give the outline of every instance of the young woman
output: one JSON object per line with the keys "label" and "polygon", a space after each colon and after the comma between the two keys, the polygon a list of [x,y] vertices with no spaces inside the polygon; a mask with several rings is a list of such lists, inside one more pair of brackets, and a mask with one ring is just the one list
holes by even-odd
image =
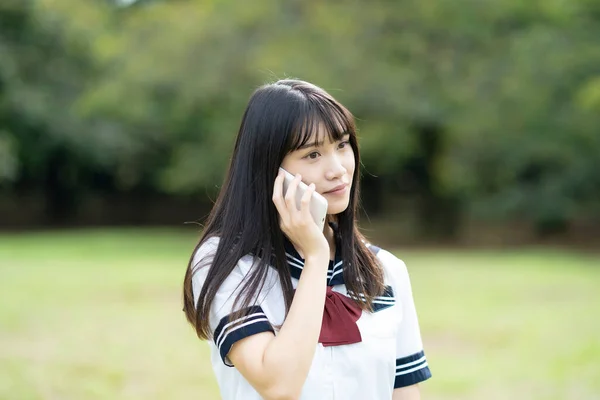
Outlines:
{"label": "young woman", "polygon": [[[211,340],[211,359],[223,400],[284,399],[355,399],[359,400],[420,399],[418,384],[431,376],[423,350],[409,277],[404,263],[388,252],[367,244],[356,225],[359,184],[359,154],[354,120],[349,111],[319,87],[299,80],[283,80],[259,88],[252,96],[243,117],[225,182],[188,266],[184,283],[184,312],[200,338]],[[315,190],[328,200],[328,222],[321,232],[307,207]],[[279,166],[296,175],[286,194],[282,193],[283,178]],[[310,185],[299,204],[295,204],[295,193],[300,180]]]}

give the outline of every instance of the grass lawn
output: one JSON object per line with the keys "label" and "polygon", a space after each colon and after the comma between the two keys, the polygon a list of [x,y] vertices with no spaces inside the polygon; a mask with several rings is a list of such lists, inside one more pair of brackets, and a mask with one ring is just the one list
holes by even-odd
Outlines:
{"label": "grass lawn", "polygon": [[[68,400],[125,399],[219,399],[218,392],[208,359],[208,346],[196,338],[181,312],[180,287],[186,263],[196,238],[193,232],[154,230],[96,230],[0,235],[0,399],[15,400],[53,399]],[[600,399],[600,257],[550,249],[495,251],[408,250],[393,249],[409,266],[426,350],[434,378],[422,385],[423,399],[528,399],[577,400]]]}

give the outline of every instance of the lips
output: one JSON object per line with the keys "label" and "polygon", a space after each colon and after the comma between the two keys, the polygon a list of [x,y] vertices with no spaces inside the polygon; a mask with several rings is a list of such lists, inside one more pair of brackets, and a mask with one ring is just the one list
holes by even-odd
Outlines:
{"label": "lips", "polygon": [[330,193],[336,192],[345,189],[348,185],[346,184],[341,184],[328,191],[324,192],[325,194]]}

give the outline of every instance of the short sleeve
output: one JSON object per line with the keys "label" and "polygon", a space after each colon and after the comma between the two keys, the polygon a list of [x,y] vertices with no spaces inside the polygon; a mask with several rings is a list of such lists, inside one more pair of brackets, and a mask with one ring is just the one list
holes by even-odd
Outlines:
{"label": "short sleeve", "polygon": [[[249,255],[239,260],[237,265],[218,290],[210,309],[209,323],[213,335],[212,339],[218,349],[225,366],[234,367],[227,356],[230,350],[235,343],[247,337],[263,332],[274,331],[273,327],[263,310],[261,306],[261,296],[257,296],[256,301],[243,311],[243,317],[233,318],[232,314],[242,310],[234,308],[234,301],[240,292],[245,275],[252,265],[253,257]],[[218,238],[210,238],[197,250],[193,260],[194,273],[192,279],[192,284],[194,299],[194,304],[198,304],[199,295],[206,278],[218,245]]]}
{"label": "short sleeve", "polygon": [[384,259],[388,271],[390,271],[394,281],[394,289],[400,314],[399,325],[397,333],[395,379],[394,388],[410,386],[431,378],[431,372],[424,352],[416,310],[413,297],[409,274],[405,264],[391,253],[382,251],[379,257]]}

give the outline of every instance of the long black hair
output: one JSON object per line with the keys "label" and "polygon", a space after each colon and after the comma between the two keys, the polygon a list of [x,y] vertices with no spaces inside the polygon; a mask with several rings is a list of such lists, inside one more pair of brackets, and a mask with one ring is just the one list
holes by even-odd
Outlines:
{"label": "long black hair", "polygon": [[[365,246],[363,237],[356,226],[356,218],[359,194],[359,170],[360,160],[354,119],[351,113],[324,90],[310,83],[298,80],[286,79],[260,87],[252,95],[243,116],[225,181],[206,223],[205,228],[188,264],[183,286],[184,308],[188,321],[195,327],[198,336],[203,339],[210,338],[209,318],[211,305],[220,287],[242,257],[249,254],[258,255],[234,302],[236,309],[245,310],[262,290],[269,268],[276,268],[283,292],[287,314],[293,298],[293,287],[284,248],[284,236],[279,226],[278,214],[272,199],[274,183],[279,168],[285,156],[309,141],[316,133],[321,123],[325,128],[331,141],[338,140],[348,133],[356,164],[348,208],[335,216],[341,256],[344,261],[343,275],[348,291],[365,294],[364,300],[354,299],[363,309],[370,310],[373,298],[384,291],[383,271],[373,254]],[[217,251],[210,260],[200,260],[201,266],[193,265],[194,255],[199,247],[211,237],[219,237]],[[196,305],[192,291],[192,277],[197,268],[210,268]]]}

